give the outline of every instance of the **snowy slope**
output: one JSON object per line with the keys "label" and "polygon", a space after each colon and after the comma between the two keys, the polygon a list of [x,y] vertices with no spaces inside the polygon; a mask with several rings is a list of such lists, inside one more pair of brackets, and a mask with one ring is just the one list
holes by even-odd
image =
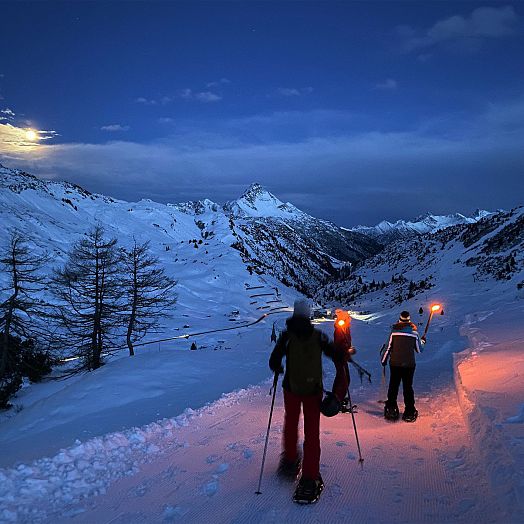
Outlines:
{"label": "snowy slope", "polygon": [[275,276],[287,285],[291,285],[307,295],[314,294],[318,288],[336,275],[340,266],[345,263],[349,265],[357,263],[380,251],[382,246],[365,235],[348,231],[327,221],[315,218],[301,211],[289,203],[284,204],[258,184],[253,184],[240,199],[226,204],[224,208],[230,215],[230,223],[237,240],[234,245],[242,254],[244,259],[254,271]]}
{"label": "snowy slope", "polygon": [[[334,274],[342,262],[357,262],[379,251],[381,246],[363,235],[348,232],[330,223],[307,215],[290,204],[285,204],[256,184],[250,187],[240,199],[222,206],[207,200],[177,204],[161,204],[148,200],[130,203],[90,193],[70,183],[44,181],[25,173],[0,166],[0,220],[5,229],[17,228],[42,246],[52,250],[57,261],[63,260],[63,254],[74,239],[98,222],[126,245],[134,234],[140,241],[151,239],[153,250],[160,252],[163,261],[173,259],[174,247],[190,240],[204,240],[204,251],[210,251],[206,246],[214,246],[225,256],[232,256],[239,261],[238,253],[231,255],[232,248],[241,252],[244,271],[269,273],[286,284],[310,295]],[[301,260],[306,256],[310,267],[303,271]],[[270,245],[278,246],[277,250],[265,248]]]}
{"label": "snowy slope", "polygon": [[472,215],[467,216],[460,213],[456,213],[449,215],[435,215],[429,214],[419,217],[412,221],[399,220],[393,223],[385,220],[374,226],[358,226],[349,230],[364,234],[384,244],[387,244],[402,238],[408,238],[417,235],[434,232],[449,227],[462,224],[469,224],[474,223],[485,217],[492,215],[493,213],[483,210],[477,210]]}
{"label": "snowy slope", "polygon": [[[176,279],[178,300],[171,319],[166,320],[161,334],[150,334],[147,341],[236,326],[240,329],[140,348],[138,358],[129,363],[125,351],[94,376],[29,386],[20,391],[12,401],[16,408],[4,414],[0,442],[9,452],[0,456],[0,466],[33,459],[74,443],[77,437],[85,439],[138,424],[145,424],[163,416],[177,416],[189,405],[195,409],[216,398],[224,391],[256,383],[265,377],[265,357],[259,348],[267,348],[268,334],[273,322],[281,323],[297,294],[295,287],[308,293],[331,275],[344,237],[334,225],[324,223],[297,211],[297,232],[291,234],[288,225],[278,215],[278,206],[270,209],[268,202],[276,203],[274,196],[266,199],[264,224],[255,223],[259,217],[235,217],[210,200],[167,205],[146,200],[130,203],[90,193],[70,183],[44,181],[19,171],[0,167],[0,219],[3,244],[12,228],[22,232],[36,251],[52,255],[46,271],[63,263],[70,246],[96,223],[103,225],[108,235],[117,237],[120,245],[130,245],[135,237],[140,243],[147,240],[169,275]],[[188,349],[193,339],[201,349],[218,351],[207,358],[170,354],[170,350]],[[265,313],[273,314],[248,333],[255,349],[244,348],[247,330],[241,326]],[[303,222],[320,227],[317,239],[304,241]],[[210,383],[208,388],[194,392],[189,386],[196,376]],[[260,230],[276,250],[256,245]],[[248,191],[253,197],[251,204],[260,206],[260,194]],[[130,382],[121,378],[121,374],[136,376]],[[38,436],[41,447],[29,445]],[[153,353],[153,347],[156,352],[167,350],[166,356]],[[329,239],[328,228],[335,240]],[[271,210],[277,217],[269,217]]]}
{"label": "snowy slope", "polygon": [[[49,183],[4,170],[0,195],[0,221],[34,236],[42,249],[53,249],[59,262],[69,244],[98,219],[125,244],[133,237],[151,240],[169,273],[177,278],[179,299],[173,320],[165,327],[168,336],[231,326],[238,329],[146,346],[132,359],[117,354],[98,372],[24,388],[14,401],[17,407],[0,420],[0,522],[204,522],[337,522],[523,522],[523,360],[521,354],[524,338],[521,319],[524,313],[523,208],[392,244],[360,265],[351,277],[323,287],[318,301],[354,310],[353,336],[358,361],[372,372],[373,384],[360,386],[354,375],[351,392],[361,411],[356,416],[365,463],[359,470],[351,421],[343,416],[322,420],[322,473],[327,486],[319,504],[312,508],[295,507],[290,501],[293,486],[282,482],[275,474],[283,422],[282,397],[279,389],[261,496],[255,496],[269,406],[267,368],[272,323],[280,330],[288,311],[278,307],[290,305],[297,294],[262,269],[271,263],[273,273],[282,276],[278,260],[288,257],[283,268],[296,285],[322,264],[314,258],[325,256],[315,242],[306,250],[296,252],[306,229],[318,227],[320,236],[329,229],[290,210],[287,218],[267,216],[273,200],[251,198],[251,212],[230,212],[209,201],[166,206],[147,201],[131,204],[84,192],[66,184]],[[441,301],[446,314],[433,319],[425,352],[418,358],[415,387],[420,417],[416,424],[384,424],[378,399],[384,399],[377,353],[400,310],[406,308],[423,328],[430,302]],[[273,315],[250,327],[243,323],[277,307]],[[326,362],[326,386],[331,385],[332,367]],[[326,321],[318,325],[331,335],[333,325]],[[200,350],[186,351],[194,339]],[[292,274],[306,264],[304,276]],[[288,253],[300,253],[296,262]]]}
{"label": "snowy slope", "polygon": [[[524,395],[524,359],[522,355],[524,332],[522,320],[524,313],[524,207],[518,207],[508,212],[500,212],[470,224],[456,225],[435,233],[418,236],[408,241],[398,241],[386,247],[384,251],[368,260],[347,279],[326,286],[319,295],[319,299],[333,305],[341,303],[354,310],[388,315],[392,321],[403,308],[409,311],[422,330],[426,322],[429,305],[435,302],[442,304],[445,314],[434,319],[429,332],[429,340],[443,330],[449,332],[451,325],[457,331],[420,361],[430,363],[435,374],[452,380],[456,386],[461,408],[474,445],[484,465],[492,491],[519,515],[507,521],[519,521],[524,512],[524,420],[522,416],[522,399]],[[419,308],[423,308],[424,314],[418,315]]]}

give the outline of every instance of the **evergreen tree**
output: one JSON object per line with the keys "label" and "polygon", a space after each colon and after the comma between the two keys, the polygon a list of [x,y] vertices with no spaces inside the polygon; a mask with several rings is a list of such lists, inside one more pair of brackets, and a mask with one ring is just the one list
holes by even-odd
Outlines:
{"label": "evergreen tree", "polygon": [[164,269],[159,266],[159,260],[150,253],[149,242],[137,244],[136,239],[131,249],[122,249],[122,263],[124,274],[121,282],[124,295],[124,318],[126,329],[126,340],[130,356],[134,355],[133,343],[143,338],[146,334],[159,326],[161,319],[170,316],[170,309],[176,304],[176,296],[172,291],[177,282],[165,274]]}

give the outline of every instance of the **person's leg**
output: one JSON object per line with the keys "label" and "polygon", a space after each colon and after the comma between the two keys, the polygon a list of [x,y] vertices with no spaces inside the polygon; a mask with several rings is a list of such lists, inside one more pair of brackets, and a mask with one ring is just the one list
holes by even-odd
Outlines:
{"label": "person's leg", "polygon": [[402,377],[402,368],[395,366],[390,366],[390,378],[388,392],[388,396],[386,406],[392,408],[397,406],[397,402],[398,392],[400,384]]}
{"label": "person's leg", "polygon": [[302,479],[308,479],[315,480],[319,477],[320,455],[321,451],[320,446],[320,432],[319,428],[320,422],[320,406],[322,399],[322,395],[314,395],[310,396],[302,396],[304,417],[304,451],[302,469]]}
{"label": "person's leg", "polygon": [[283,446],[284,456],[287,461],[292,462],[297,461],[298,427],[301,403],[300,397],[288,391],[284,390],[284,403],[285,411],[283,435]]}
{"label": "person's leg", "polygon": [[403,368],[402,373],[403,393],[405,408],[405,413],[412,414],[415,412],[415,403],[413,386],[413,382],[415,367],[410,368]]}

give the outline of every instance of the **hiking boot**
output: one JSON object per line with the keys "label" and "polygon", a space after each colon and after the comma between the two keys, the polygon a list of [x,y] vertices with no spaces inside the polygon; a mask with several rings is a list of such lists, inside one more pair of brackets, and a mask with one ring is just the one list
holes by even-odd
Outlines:
{"label": "hiking boot", "polygon": [[303,504],[309,504],[316,503],[319,499],[323,489],[324,485],[322,477],[320,476],[315,480],[311,479],[307,479],[301,478],[298,484],[294,494],[293,499],[296,503]]}
{"label": "hiking boot", "polygon": [[384,418],[387,420],[393,421],[397,421],[399,417],[399,410],[397,406],[390,406],[386,405],[384,409]]}
{"label": "hiking boot", "polygon": [[301,459],[299,455],[294,461],[289,461],[282,452],[280,459],[278,468],[277,473],[279,476],[293,480],[297,477],[300,472],[301,466]]}
{"label": "hiking boot", "polygon": [[415,422],[417,419],[418,415],[418,411],[415,409],[414,411],[406,412],[405,411],[402,417],[402,420],[406,422]]}

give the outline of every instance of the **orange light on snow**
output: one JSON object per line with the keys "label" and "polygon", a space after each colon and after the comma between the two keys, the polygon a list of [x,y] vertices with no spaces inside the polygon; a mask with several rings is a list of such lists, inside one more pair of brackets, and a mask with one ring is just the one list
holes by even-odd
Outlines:
{"label": "orange light on snow", "polygon": [[436,304],[431,307],[431,311],[434,313],[440,310],[441,309],[441,305],[440,304]]}

